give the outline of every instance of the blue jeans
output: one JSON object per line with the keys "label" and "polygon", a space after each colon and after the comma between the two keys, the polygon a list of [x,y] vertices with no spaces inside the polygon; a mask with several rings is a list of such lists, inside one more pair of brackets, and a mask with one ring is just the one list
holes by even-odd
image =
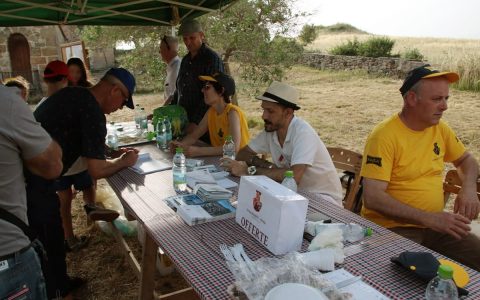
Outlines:
{"label": "blue jeans", "polygon": [[45,288],[45,283],[40,264],[39,259],[34,249],[31,247],[23,253],[16,253],[15,256],[6,260],[0,261],[0,299],[12,297],[12,299],[48,299]]}

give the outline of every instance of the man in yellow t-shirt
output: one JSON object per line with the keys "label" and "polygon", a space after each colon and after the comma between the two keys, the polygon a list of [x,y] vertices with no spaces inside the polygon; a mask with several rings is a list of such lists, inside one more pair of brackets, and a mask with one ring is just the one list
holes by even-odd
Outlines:
{"label": "man in yellow t-shirt", "polygon": [[[364,206],[362,210],[363,216],[399,234],[480,271],[480,238],[470,233],[470,222],[479,216],[480,204],[476,192],[476,180],[478,176],[478,164],[449,126],[441,120],[443,112],[447,110],[447,101],[449,97],[449,84],[460,79],[456,73],[433,70],[427,65],[411,70],[407,76],[400,90],[404,100],[404,104],[401,112],[385,120],[376,126],[369,136],[365,148],[361,174],[364,178]],[[455,200],[454,213],[444,212],[444,202],[442,184],[443,178],[444,162],[451,162],[456,167],[463,182],[462,189]]]}

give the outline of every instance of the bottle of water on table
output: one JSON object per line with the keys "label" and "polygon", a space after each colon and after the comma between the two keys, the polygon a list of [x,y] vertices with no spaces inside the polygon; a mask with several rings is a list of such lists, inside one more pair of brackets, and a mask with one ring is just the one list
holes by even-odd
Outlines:
{"label": "bottle of water on table", "polygon": [[168,146],[169,144],[172,140],[172,128],[171,123],[169,117],[165,117],[164,122],[166,129],[166,139],[167,149],[168,151]]}
{"label": "bottle of water on table", "polygon": [[140,132],[141,114],[141,110],[139,104],[136,104],[135,107],[134,116],[135,126],[138,134]]}
{"label": "bottle of water on table", "polygon": [[425,296],[427,300],[458,300],[458,292],[457,287],[453,279],[453,271],[452,267],[445,265],[440,265],[437,273],[438,275],[429,282],[426,289]]}
{"label": "bottle of water on table", "polygon": [[140,126],[141,134],[147,133],[148,131],[148,122],[147,115],[143,107],[142,106],[140,113]]}
{"label": "bottle of water on table", "polygon": [[356,242],[362,240],[366,237],[372,235],[373,231],[371,228],[365,228],[358,224],[352,223],[348,223],[350,224],[345,224],[345,227],[341,230],[343,230],[343,234],[344,240],[351,242]]}
{"label": "bottle of water on table", "polygon": [[294,178],[294,176],[293,171],[289,170],[287,171],[286,171],[284,175],[284,179],[281,184],[286,187],[295,192],[297,192],[297,184]]}
{"label": "bottle of water on table", "polygon": [[165,124],[163,120],[164,119],[159,119],[157,125],[156,131],[156,135],[157,147],[162,150],[165,150],[167,147],[168,146],[167,141],[167,134]]}
{"label": "bottle of water on table", "polygon": [[235,160],[235,155],[236,151],[235,144],[231,135],[228,135],[225,137],[225,141],[223,147],[223,157],[225,158],[229,158],[233,160]]}
{"label": "bottle of water on table", "polygon": [[118,136],[116,131],[115,124],[116,123],[112,122],[111,121],[110,126],[107,130],[107,144],[109,148],[116,151],[117,149],[118,151]]}
{"label": "bottle of water on table", "polygon": [[183,148],[178,147],[177,149],[176,147],[176,153],[173,158],[173,166],[172,170],[173,174],[173,182],[174,188],[176,192],[182,192],[186,191],[187,187],[186,178],[186,159],[183,153]]}

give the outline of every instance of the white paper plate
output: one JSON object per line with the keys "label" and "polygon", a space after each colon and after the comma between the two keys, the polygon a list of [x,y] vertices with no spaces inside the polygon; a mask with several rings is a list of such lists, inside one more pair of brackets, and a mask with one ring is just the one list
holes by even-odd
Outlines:
{"label": "white paper plate", "polygon": [[265,300],[289,300],[293,299],[310,300],[328,300],[328,298],[319,290],[310,286],[298,283],[286,283],[277,286],[270,290],[266,295]]}

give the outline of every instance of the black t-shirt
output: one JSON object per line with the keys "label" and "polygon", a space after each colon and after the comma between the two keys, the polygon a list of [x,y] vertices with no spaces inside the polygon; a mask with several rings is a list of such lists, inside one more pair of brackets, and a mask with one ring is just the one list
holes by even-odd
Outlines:
{"label": "black t-shirt", "polygon": [[64,168],[62,173],[63,175],[80,156],[96,159],[105,159],[106,118],[94,96],[88,89],[80,87],[66,87],[51,96],[40,105],[34,113],[36,119],[42,126],[61,147],[63,152],[63,164]]}

